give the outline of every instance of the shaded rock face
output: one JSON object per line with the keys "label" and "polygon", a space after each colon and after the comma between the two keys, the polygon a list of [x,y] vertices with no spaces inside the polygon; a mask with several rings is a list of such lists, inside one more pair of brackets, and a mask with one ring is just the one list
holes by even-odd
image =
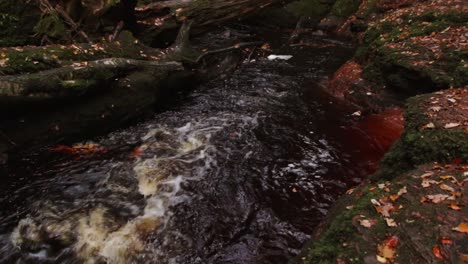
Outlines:
{"label": "shaded rock face", "polygon": [[2,0],[0,3],[0,8],[1,12],[0,17],[0,47],[5,46],[14,46],[30,44],[35,44],[40,40],[34,36],[35,33],[34,28],[40,17],[40,13],[37,7],[30,1],[22,0],[18,1],[10,0]]}

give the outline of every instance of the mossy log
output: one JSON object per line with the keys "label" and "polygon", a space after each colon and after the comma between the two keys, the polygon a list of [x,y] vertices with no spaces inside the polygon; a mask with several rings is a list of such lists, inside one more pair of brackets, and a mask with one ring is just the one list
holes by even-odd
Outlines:
{"label": "mossy log", "polygon": [[80,96],[88,93],[95,92],[100,89],[106,89],[110,87],[112,82],[135,71],[146,71],[151,70],[167,72],[166,71],[182,70],[181,64],[176,62],[168,62],[150,61],[121,58],[108,58],[94,61],[85,61],[72,66],[66,66],[49,70],[42,71],[35,73],[0,77],[0,103],[7,104],[10,99],[14,99],[17,101],[23,99],[26,101],[44,99],[70,97]]}
{"label": "mossy log", "polygon": [[266,8],[276,4],[290,2],[292,1],[287,0],[201,0],[185,1],[183,0],[171,0],[167,1],[155,1],[150,4],[139,6],[135,9],[135,15],[139,26],[144,29],[139,35],[148,39],[148,36],[156,36],[161,33],[167,31],[177,29],[187,20],[193,21],[193,26],[196,28],[217,25],[239,18],[246,17]]}

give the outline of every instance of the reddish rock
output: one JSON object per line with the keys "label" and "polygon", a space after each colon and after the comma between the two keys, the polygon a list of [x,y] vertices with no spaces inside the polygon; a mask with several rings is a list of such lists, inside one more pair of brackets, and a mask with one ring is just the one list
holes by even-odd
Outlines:
{"label": "reddish rock", "polygon": [[341,66],[333,76],[329,82],[328,89],[329,93],[338,98],[343,99],[345,98],[347,94],[351,91],[353,86],[362,81],[362,69],[361,65],[354,61],[349,61]]}

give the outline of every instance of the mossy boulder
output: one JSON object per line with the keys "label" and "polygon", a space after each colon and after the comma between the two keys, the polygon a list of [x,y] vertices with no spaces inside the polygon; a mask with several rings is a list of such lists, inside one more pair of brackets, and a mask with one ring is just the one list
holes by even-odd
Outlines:
{"label": "mossy boulder", "polygon": [[413,95],[425,92],[430,92],[451,87],[463,87],[468,85],[468,54],[463,46],[468,21],[467,10],[459,9],[461,1],[450,1],[443,3],[436,3],[441,6],[435,6],[434,0],[427,3],[418,3],[397,12],[389,11],[382,16],[368,28],[363,38],[363,43],[356,53],[355,59],[365,65],[363,74],[365,78],[387,86],[401,93],[408,95]]}
{"label": "mossy boulder", "polygon": [[[370,264],[385,263],[461,263],[460,256],[465,253],[463,247],[467,242],[466,234],[452,230],[463,221],[463,216],[467,214],[466,201],[463,197],[468,194],[467,188],[463,188],[464,174],[465,165],[435,164],[425,164],[395,178],[391,181],[380,181],[374,184],[366,183],[354,189],[349,190],[337,203],[326,219],[317,230],[312,241],[305,248],[301,256],[296,259],[294,263],[313,264],[362,263]],[[435,247],[440,254],[436,255],[432,252]]]}
{"label": "mossy boulder", "polygon": [[401,138],[392,148],[384,158],[381,164],[381,169],[372,178],[373,180],[390,179],[403,172],[412,169],[418,165],[430,162],[451,162],[455,160],[460,160],[460,162],[468,162],[468,125],[463,113],[468,106],[468,89],[466,88],[445,90],[434,94],[427,94],[415,97],[408,100],[405,118],[405,130]]}

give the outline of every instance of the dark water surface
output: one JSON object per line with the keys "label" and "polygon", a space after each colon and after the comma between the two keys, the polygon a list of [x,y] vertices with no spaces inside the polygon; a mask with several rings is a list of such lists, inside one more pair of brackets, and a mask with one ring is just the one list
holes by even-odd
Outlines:
{"label": "dark water surface", "polygon": [[253,56],[256,61],[243,64],[230,78],[214,80],[199,87],[180,103],[145,122],[110,134],[95,141],[78,153],[62,148],[59,153],[46,150],[12,159],[0,191],[0,263],[285,263],[297,254],[308,239],[312,230],[323,217],[338,196],[351,186],[356,185],[369,170],[369,164],[359,156],[362,151],[380,153],[380,148],[355,128],[350,120],[350,109],[335,102],[320,92],[320,83],[351,55],[352,49],[345,43],[323,37],[310,40],[327,48],[275,49],[271,53],[285,53],[295,56],[289,61],[271,61]]}

